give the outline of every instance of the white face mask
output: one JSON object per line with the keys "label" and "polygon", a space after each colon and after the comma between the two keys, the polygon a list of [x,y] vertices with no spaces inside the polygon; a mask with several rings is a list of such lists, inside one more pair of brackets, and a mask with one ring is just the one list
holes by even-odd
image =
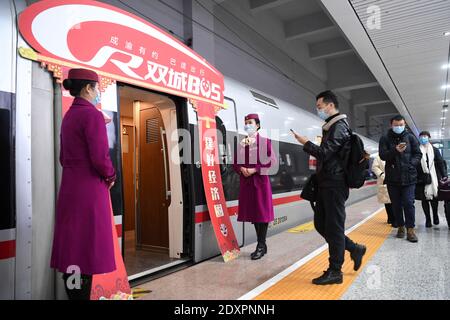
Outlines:
{"label": "white face mask", "polygon": [[257,130],[257,129],[256,125],[252,124],[248,124],[244,126],[244,130],[246,131],[249,136],[251,136],[255,134]]}
{"label": "white face mask", "polygon": [[94,91],[96,92],[96,96],[92,102],[94,106],[95,106],[101,103],[101,94],[99,90],[97,89]]}

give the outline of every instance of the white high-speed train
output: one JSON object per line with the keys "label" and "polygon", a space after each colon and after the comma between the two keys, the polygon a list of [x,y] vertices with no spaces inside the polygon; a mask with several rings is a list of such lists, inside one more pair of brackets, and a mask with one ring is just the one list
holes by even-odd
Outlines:
{"label": "white high-speed train", "polygon": [[[200,165],[196,162],[197,116],[187,99],[128,85],[124,83],[116,83],[113,97],[106,100],[112,106],[104,109],[113,121],[107,125],[112,160],[117,170],[118,179],[111,192],[111,196],[116,226],[130,280],[136,279],[178,266],[203,261],[219,254],[204,197]],[[0,269],[0,298],[55,298],[55,273],[49,266],[52,243],[55,207],[61,174],[59,162],[59,129],[62,118],[60,85],[37,63],[23,59],[17,53],[19,47],[26,45],[17,32],[15,10],[21,11],[26,5],[24,1],[1,1],[0,6],[0,69],[2,73],[0,80]],[[245,114],[259,113],[263,134],[271,138],[278,145],[279,171],[270,176],[275,209],[275,221],[269,226],[268,237],[313,219],[309,203],[299,198],[302,187],[311,172],[309,158],[289,132],[290,127],[314,139],[321,135],[322,121],[314,114],[231,79],[225,78],[225,98],[227,109],[220,111],[216,120],[219,131],[226,137],[219,146],[223,186],[234,230],[240,246],[249,245],[257,239],[252,224],[237,222],[237,214],[239,177],[232,169],[234,144],[242,138]],[[368,177],[367,185],[351,192],[347,205],[376,194],[375,182]],[[367,151],[372,154],[377,153],[378,143],[362,137]],[[181,151],[178,140],[189,141],[178,129],[184,129],[191,133],[192,139]],[[180,151],[185,158],[187,152],[192,163],[178,163],[172,159],[180,157]]]}

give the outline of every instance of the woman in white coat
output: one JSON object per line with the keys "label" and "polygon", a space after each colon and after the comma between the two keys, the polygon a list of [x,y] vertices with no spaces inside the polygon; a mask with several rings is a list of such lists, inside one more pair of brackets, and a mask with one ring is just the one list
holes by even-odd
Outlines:
{"label": "woman in white coat", "polygon": [[417,170],[418,176],[415,193],[415,198],[422,201],[422,206],[426,220],[425,224],[428,229],[432,227],[430,211],[430,206],[431,204],[433,215],[433,224],[439,225],[438,205],[437,194],[438,196],[438,181],[447,175],[447,171],[445,167],[445,161],[437,148],[434,147],[430,142],[431,136],[428,131],[422,131],[419,135],[420,149],[423,155],[421,161],[418,165]]}
{"label": "woman in white coat", "polygon": [[377,197],[379,202],[384,204],[387,214],[388,220],[387,218],[387,223],[395,227],[395,219],[391,202],[386,184],[384,184],[385,172],[385,161],[381,160],[378,154],[374,159],[371,170],[377,177],[377,184],[378,188]]}

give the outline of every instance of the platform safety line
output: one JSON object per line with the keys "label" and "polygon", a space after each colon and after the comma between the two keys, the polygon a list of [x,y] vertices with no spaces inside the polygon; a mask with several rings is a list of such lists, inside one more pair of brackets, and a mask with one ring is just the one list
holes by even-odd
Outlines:
{"label": "platform safety line", "polygon": [[[298,269],[312,259],[320,254],[328,248],[328,244],[325,244],[320,247],[312,252],[272,278],[268,280],[262,284],[239,298],[237,300],[251,300],[255,298],[271,287],[279,282],[290,274]],[[381,207],[361,221],[345,231],[346,236],[347,235],[374,217],[378,214],[386,208]]]}

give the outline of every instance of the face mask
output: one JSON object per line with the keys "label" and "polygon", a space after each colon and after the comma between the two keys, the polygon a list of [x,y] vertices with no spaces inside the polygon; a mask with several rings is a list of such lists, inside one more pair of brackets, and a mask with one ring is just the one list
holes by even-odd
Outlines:
{"label": "face mask", "polygon": [[101,94],[98,90],[97,88],[96,91],[96,96],[92,102],[93,105],[95,106],[101,103]]}
{"label": "face mask", "polygon": [[244,130],[249,134],[247,135],[253,135],[256,131],[256,125],[252,124],[249,124],[244,126]]}
{"label": "face mask", "polygon": [[403,133],[404,129],[405,131],[405,126],[393,126],[393,129],[394,133],[399,134]]}
{"label": "face mask", "polygon": [[429,138],[426,136],[422,136],[420,137],[419,138],[420,144],[425,145],[429,142]]}
{"label": "face mask", "polygon": [[325,121],[328,117],[329,119],[329,115],[322,109],[317,109],[317,113],[320,118]]}

